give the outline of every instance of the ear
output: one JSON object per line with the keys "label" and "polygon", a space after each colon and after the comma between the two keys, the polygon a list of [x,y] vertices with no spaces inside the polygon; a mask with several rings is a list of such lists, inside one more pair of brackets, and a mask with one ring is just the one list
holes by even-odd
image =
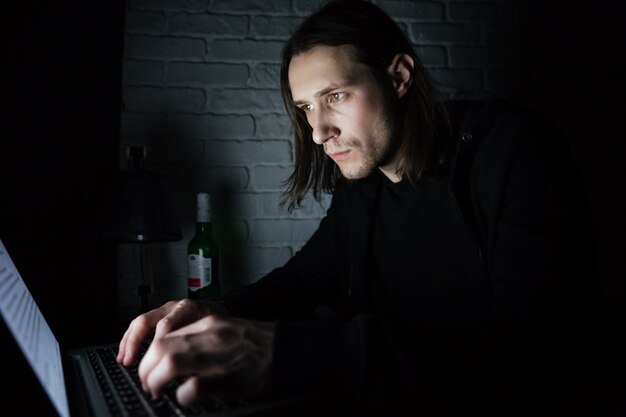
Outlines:
{"label": "ear", "polygon": [[388,68],[388,73],[392,80],[394,88],[399,98],[401,98],[406,92],[410,86],[413,80],[414,68],[414,60],[409,54],[400,53],[395,55],[391,63]]}

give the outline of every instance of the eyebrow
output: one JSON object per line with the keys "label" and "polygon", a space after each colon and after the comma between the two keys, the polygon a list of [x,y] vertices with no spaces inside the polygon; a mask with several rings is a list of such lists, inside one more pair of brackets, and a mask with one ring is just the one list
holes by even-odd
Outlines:
{"label": "eyebrow", "polygon": [[[320,97],[325,95],[337,89],[348,87],[357,83],[352,79],[348,79],[339,83],[334,83],[314,93],[314,97]],[[294,105],[298,106],[299,105],[307,103],[307,101],[303,100],[294,101]]]}

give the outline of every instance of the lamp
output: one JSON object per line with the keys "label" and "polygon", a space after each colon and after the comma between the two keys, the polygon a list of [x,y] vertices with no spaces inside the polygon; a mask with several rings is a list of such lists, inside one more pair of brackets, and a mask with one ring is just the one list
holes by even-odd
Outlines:
{"label": "lamp", "polygon": [[118,243],[130,243],[139,245],[141,282],[137,289],[141,299],[140,313],[149,310],[148,298],[152,290],[151,282],[146,282],[144,260],[145,243],[180,241],[183,237],[176,213],[169,180],[166,176],[155,172],[144,170],[142,162],[147,158],[148,148],[144,146],[128,146],[125,151],[126,156],[131,160],[131,168],[118,171],[113,182],[104,206],[104,226],[101,234],[104,239]]}

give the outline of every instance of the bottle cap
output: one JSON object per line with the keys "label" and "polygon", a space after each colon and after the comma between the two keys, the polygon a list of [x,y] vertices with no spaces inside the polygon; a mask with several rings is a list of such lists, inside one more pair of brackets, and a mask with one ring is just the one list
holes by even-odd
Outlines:
{"label": "bottle cap", "polygon": [[209,200],[209,193],[197,193],[197,222],[210,222],[209,215],[210,211]]}

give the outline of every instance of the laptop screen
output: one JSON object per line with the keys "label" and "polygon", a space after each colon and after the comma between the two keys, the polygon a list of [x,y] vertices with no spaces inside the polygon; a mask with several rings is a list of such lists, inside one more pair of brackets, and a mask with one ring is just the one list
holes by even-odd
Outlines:
{"label": "laptop screen", "polygon": [[62,362],[59,344],[21,277],[1,240],[0,241],[0,314],[41,384],[61,417],[70,417],[69,408],[63,372]]}

